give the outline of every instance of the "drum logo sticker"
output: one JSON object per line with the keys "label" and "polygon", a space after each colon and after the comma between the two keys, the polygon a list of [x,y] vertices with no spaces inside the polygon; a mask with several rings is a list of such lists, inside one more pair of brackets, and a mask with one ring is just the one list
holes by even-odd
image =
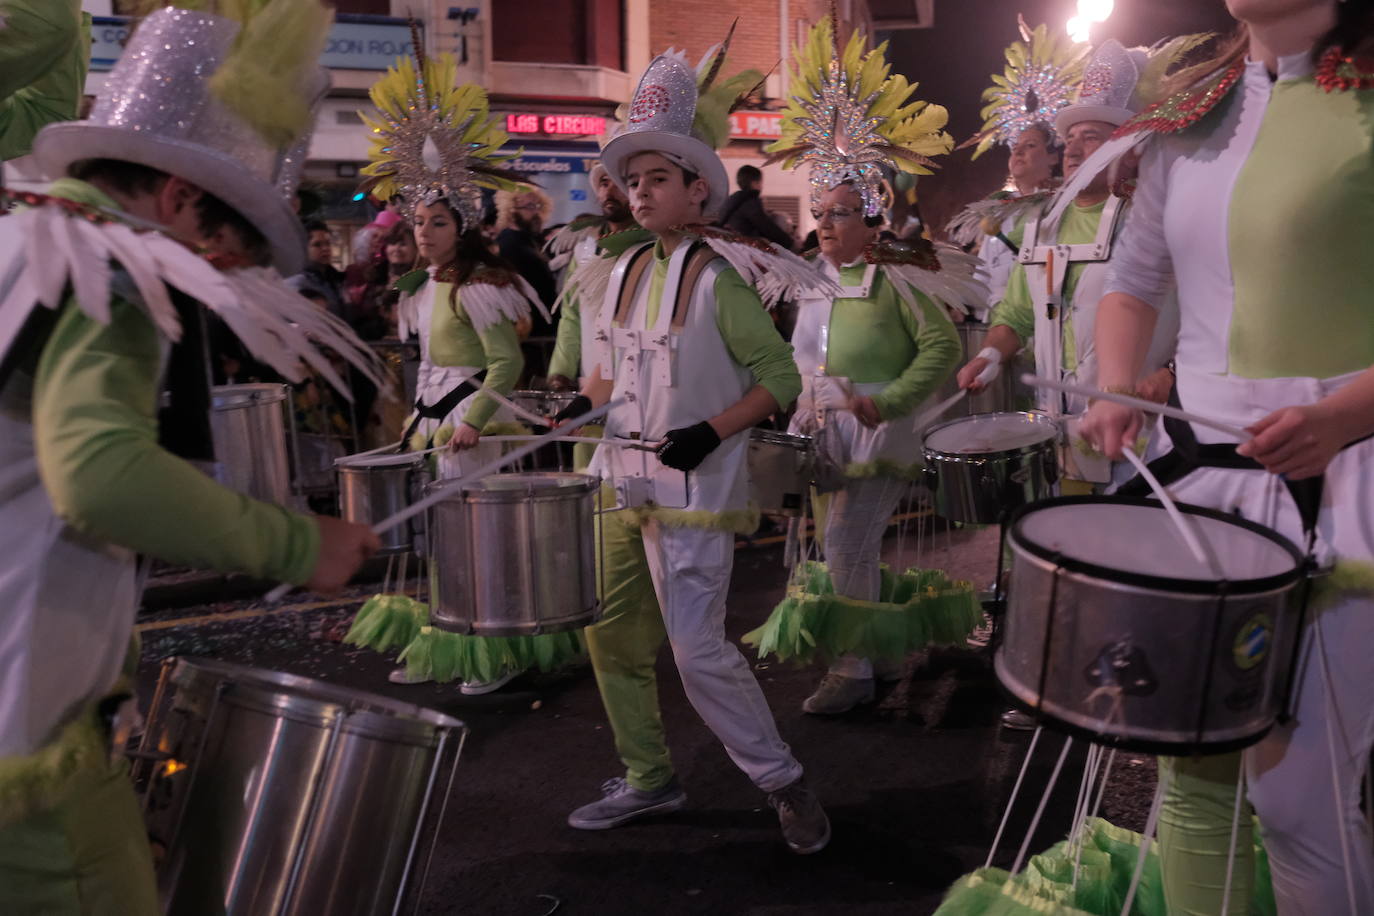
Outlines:
{"label": "drum logo sticker", "polygon": [[1248,671],[1260,665],[1268,656],[1273,640],[1273,626],[1268,614],[1258,613],[1241,625],[1233,642],[1232,655],[1235,665],[1242,671]]}
{"label": "drum logo sticker", "polygon": [[1095,687],[1118,691],[1122,694],[1130,696],[1146,696],[1154,693],[1158,686],[1158,680],[1143,649],[1135,645],[1127,637],[1104,646],[1084,671],[1087,681]]}

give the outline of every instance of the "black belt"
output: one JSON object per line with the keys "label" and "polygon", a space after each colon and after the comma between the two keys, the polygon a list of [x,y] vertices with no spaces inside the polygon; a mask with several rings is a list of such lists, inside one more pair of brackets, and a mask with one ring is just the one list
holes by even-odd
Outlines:
{"label": "black belt", "polygon": [[466,379],[432,405],[425,405],[418,396],[414,405],[415,417],[402,435],[399,450],[404,452],[408,443],[422,419],[442,419],[450,414],[464,398],[478,391],[487,374],[485,367]]}

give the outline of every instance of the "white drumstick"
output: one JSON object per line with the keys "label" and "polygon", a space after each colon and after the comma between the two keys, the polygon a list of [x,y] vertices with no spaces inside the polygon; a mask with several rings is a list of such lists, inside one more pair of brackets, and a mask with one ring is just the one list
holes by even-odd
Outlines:
{"label": "white drumstick", "polygon": [[1189,520],[1185,518],[1170,495],[1136,452],[1129,448],[1122,451],[1127,459],[1147,482],[1173,521],[1184,541],[1199,563],[1210,570],[1214,578],[1219,580],[1224,578],[1219,562],[1209,545],[1204,546],[1204,542]]}
{"label": "white drumstick", "polygon": [[1021,376],[1021,381],[1030,386],[1050,389],[1100,400],[1106,400],[1144,411],[1171,417],[1211,428],[1236,437],[1243,442],[1252,438],[1252,434],[1242,428],[1176,408],[1133,396],[1104,391],[1094,388],[1041,377],[1026,373]]}
{"label": "white drumstick", "polygon": [[[536,451],[546,443],[565,436],[572,431],[603,416],[622,404],[624,400],[614,400],[600,407],[569,421],[558,428],[489,462],[476,470],[453,480],[463,482],[479,480],[499,471],[506,466]],[[412,505],[373,525],[371,530],[378,535],[405,522],[446,498],[450,498],[462,488],[450,486],[441,489]],[[264,598],[269,603],[276,603],[296,586],[284,582],[270,591]]]}
{"label": "white drumstick", "polygon": [[938,419],[948,410],[954,406],[967,395],[968,389],[960,389],[958,392],[918,416],[913,423],[913,430],[919,431],[931,422]]}

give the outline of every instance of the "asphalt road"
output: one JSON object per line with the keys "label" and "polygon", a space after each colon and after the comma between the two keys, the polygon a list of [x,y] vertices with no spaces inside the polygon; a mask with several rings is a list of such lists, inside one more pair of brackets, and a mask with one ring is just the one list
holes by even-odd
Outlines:
{"label": "asphalt road", "polygon": [[[339,642],[358,603],[295,596],[286,607],[271,612],[244,601],[161,609],[142,617],[144,697],[149,696],[162,658],[177,654],[206,656],[315,677],[433,707],[463,719],[471,729],[425,891],[422,913],[539,916],[546,914],[845,914],[851,916],[931,913],[952,881],[983,863],[1029,743],[1029,734],[998,730],[1002,700],[985,655],[959,646],[910,657],[902,681],[882,691],[877,704],[833,720],[806,716],[799,709],[821,671],[758,661],[754,667],[782,730],[831,815],[835,832],[830,848],[812,857],[790,855],[763,796],[738,772],[686,701],[667,652],[660,661],[660,692],[674,763],[690,798],[683,813],[606,832],[580,832],[565,826],[569,810],[598,796],[601,781],[621,773],[589,668],[524,676],[496,694],[472,699],[445,685],[394,686],[385,680],[393,659]],[[983,584],[991,581],[997,538],[993,531],[941,530],[922,538],[890,536],[885,547],[890,562],[932,564]],[[736,637],[764,620],[786,583],[778,545],[738,551],[730,599],[729,630]],[[1137,829],[1153,783],[1153,760],[1126,754],[1114,769],[1104,814]],[[996,862],[1009,865],[1064,739],[1046,733],[1025,782],[1032,791],[1017,807]],[[1082,745],[1072,755],[1030,848],[1034,852],[1064,837],[1081,773]]]}

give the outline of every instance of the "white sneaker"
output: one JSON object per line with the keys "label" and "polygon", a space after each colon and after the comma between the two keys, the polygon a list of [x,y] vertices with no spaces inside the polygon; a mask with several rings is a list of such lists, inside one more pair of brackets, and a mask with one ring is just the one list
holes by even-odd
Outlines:
{"label": "white sneaker", "polygon": [[875,695],[873,678],[852,678],[828,672],[822,679],[814,693],[805,700],[802,707],[804,712],[817,715],[839,715],[847,712],[861,704],[873,702]]}
{"label": "white sneaker", "polygon": [[490,681],[465,681],[461,686],[460,691],[463,695],[476,696],[488,694],[500,689],[523,672],[517,671],[509,671]]}
{"label": "white sneaker", "polygon": [[400,685],[412,685],[432,682],[433,679],[429,677],[412,677],[408,672],[406,666],[401,666],[392,670],[388,675],[388,680],[392,683]]}

